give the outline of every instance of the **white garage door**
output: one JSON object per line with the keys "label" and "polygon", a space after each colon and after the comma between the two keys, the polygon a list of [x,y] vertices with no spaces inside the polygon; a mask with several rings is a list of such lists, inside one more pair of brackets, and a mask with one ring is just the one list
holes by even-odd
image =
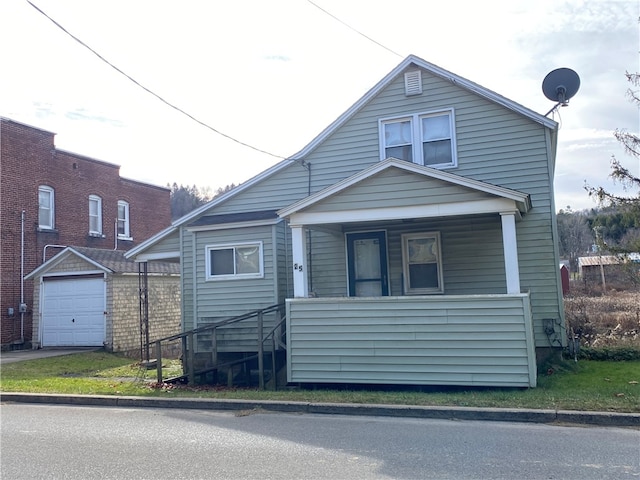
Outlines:
{"label": "white garage door", "polygon": [[105,339],[105,286],[103,278],[68,278],[64,279],[47,280],[43,283],[42,322],[42,347],[65,346],[103,346]]}

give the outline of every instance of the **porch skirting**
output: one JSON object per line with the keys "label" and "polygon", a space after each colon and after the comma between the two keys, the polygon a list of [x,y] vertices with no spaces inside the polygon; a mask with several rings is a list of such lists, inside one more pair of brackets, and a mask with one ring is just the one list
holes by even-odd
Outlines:
{"label": "porch skirting", "polygon": [[287,300],[288,381],[296,383],[326,383],[495,386],[504,387],[536,387],[536,362],[529,294],[498,294],[490,295],[323,298],[295,298]]}

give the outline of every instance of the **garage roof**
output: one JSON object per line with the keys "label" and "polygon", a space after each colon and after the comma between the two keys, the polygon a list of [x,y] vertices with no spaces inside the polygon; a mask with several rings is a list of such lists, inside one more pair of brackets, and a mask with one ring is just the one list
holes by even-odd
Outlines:
{"label": "garage roof", "polygon": [[[42,274],[71,257],[78,257],[94,265],[97,269],[102,270],[108,273],[120,274],[125,273],[138,273],[139,264],[132,260],[128,259],[123,255],[127,252],[117,250],[97,249],[97,248],[69,246],[27,275],[24,279],[30,279]],[[180,274],[180,265],[176,263],[156,261],[150,261],[147,268],[148,274]]]}

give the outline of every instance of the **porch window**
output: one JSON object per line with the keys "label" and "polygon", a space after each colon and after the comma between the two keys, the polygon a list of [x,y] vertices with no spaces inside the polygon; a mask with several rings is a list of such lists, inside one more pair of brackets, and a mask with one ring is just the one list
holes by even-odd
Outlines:
{"label": "porch window", "polygon": [[442,269],[440,243],[440,232],[427,232],[423,233],[402,234],[402,249],[404,288],[405,294],[422,294],[443,293]]}
{"label": "porch window", "polygon": [[210,245],[206,247],[206,256],[207,260],[206,269],[206,280],[216,280],[250,278],[263,278],[263,255],[262,242],[257,243],[228,244],[220,245]]}
{"label": "porch window", "polygon": [[457,165],[455,150],[454,121],[453,110],[420,113],[401,117],[384,119],[380,120],[380,151],[381,159],[392,157],[411,162],[436,168],[453,167]]}

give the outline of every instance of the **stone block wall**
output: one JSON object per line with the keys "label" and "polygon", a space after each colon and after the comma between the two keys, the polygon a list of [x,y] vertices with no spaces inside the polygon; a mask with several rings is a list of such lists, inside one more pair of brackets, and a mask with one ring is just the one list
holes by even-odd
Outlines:
{"label": "stone block wall", "polygon": [[[140,352],[140,327],[139,280],[137,275],[120,275],[112,277],[112,301],[109,312],[111,319],[111,343],[106,347],[116,352],[122,352],[130,354]],[[169,275],[150,275],[148,277],[149,301],[149,325],[150,341],[175,334],[180,332],[181,310],[181,298],[179,276]]]}

